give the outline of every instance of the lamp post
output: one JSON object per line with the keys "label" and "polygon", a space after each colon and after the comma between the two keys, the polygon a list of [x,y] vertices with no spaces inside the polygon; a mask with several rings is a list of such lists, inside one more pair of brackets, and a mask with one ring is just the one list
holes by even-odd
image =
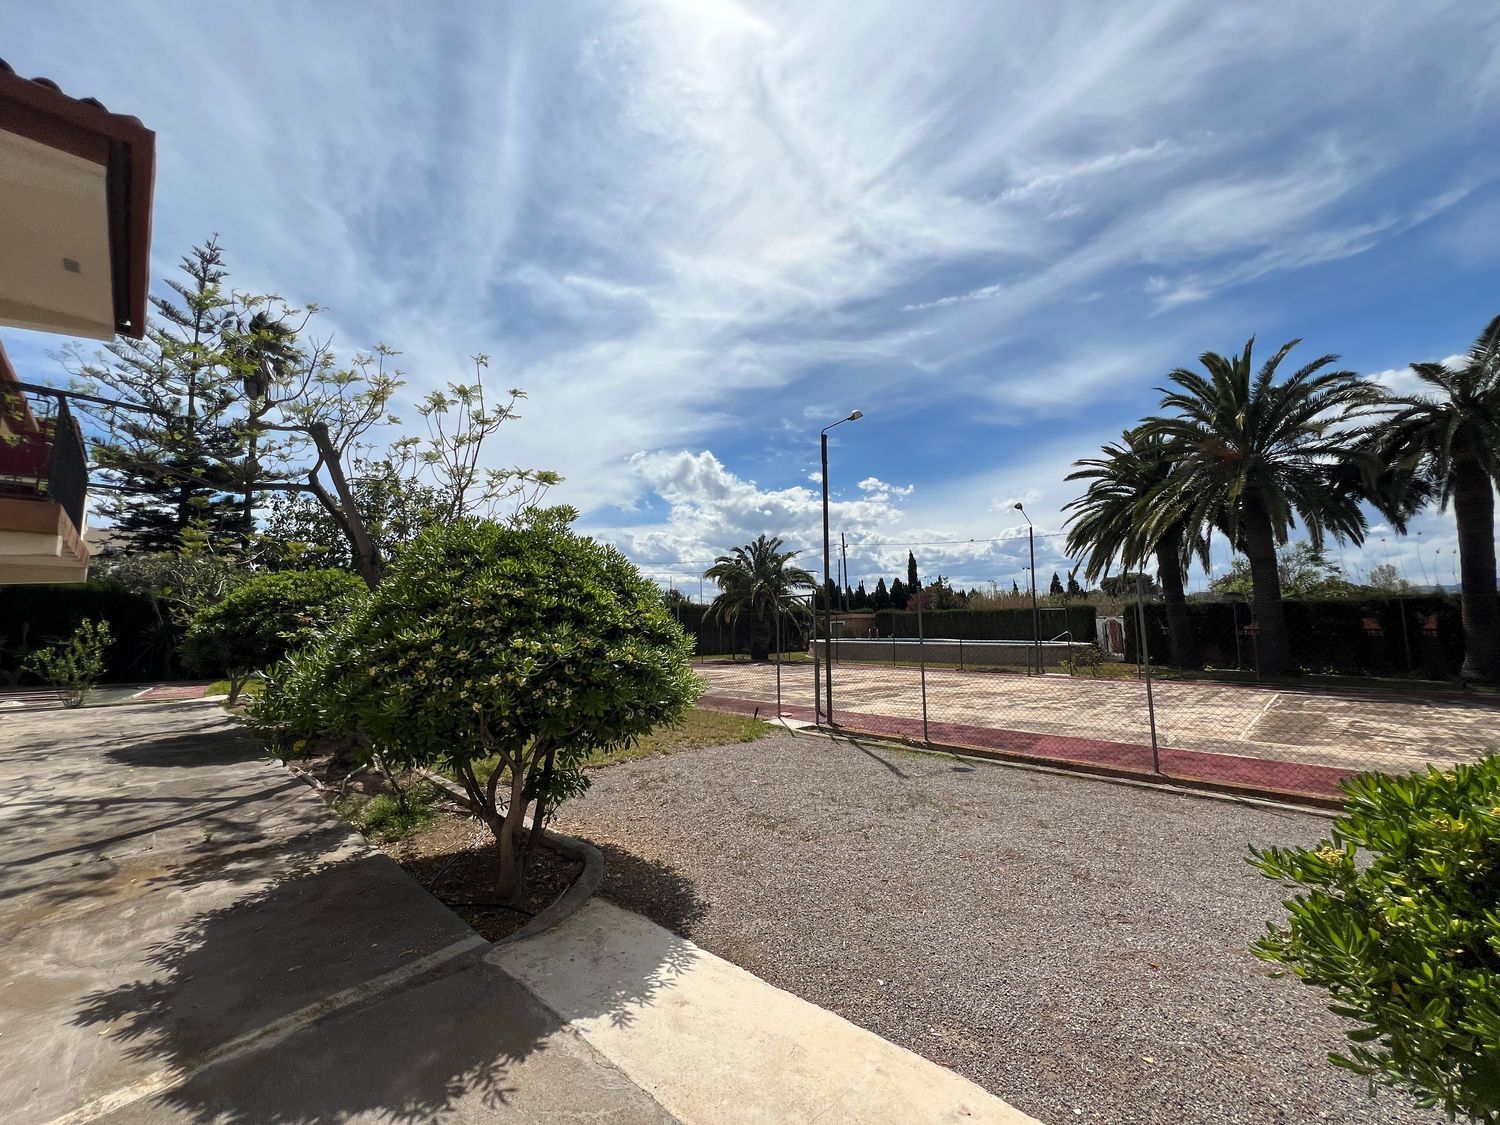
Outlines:
{"label": "lamp post", "polygon": [[823,593],[825,604],[825,649],[824,654],[825,676],[825,707],[830,725],[833,725],[832,680],[832,598],[829,588],[831,581],[831,556],[829,522],[828,431],[843,422],[856,421],[863,417],[862,410],[855,409],[850,414],[820,430],[823,540],[824,582]]}
{"label": "lamp post", "polygon": [[1034,541],[1034,527],[1021,502],[1015,502],[1014,509],[1020,511],[1028,524],[1028,536],[1030,567],[1030,588],[1033,613],[1033,639],[1036,652],[1037,674],[1042,673],[1042,658],[1040,642],[1039,611],[1036,584]]}

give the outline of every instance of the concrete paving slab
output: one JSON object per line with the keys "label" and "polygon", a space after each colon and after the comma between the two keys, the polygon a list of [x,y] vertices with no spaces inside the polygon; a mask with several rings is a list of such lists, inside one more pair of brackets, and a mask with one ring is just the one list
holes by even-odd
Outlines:
{"label": "concrete paving slab", "polygon": [[536,1120],[670,1121],[660,1106],[478,954],[485,945],[463,923],[331,813],[312,791],[264,756],[213,703],[177,703],[0,715],[0,1101],[6,1122],[165,1121]]}
{"label": "concrete paving slab", "polygon": [[1033,1119],[948,1070],[771,985],[639,916],[595,899],[560,926],[517,945],[497,947],[487,958],[523,983],[605,1057],[619,1066],[681,1121],[690,1125],[763,1125],[800,1122],[908,1125],[916,1122],[1036,1125]]}
{"label": "concrete paving slab", "polygon": [[[521,986],[491,966],[471,961],[457,972],[439,973],[363,1005],[354,1005],[298,1031],[268,1049],[205,1068],[178,1087],[100,1118],[101,1125],[163,1125],[206,1121],[252,1125],[279,1122],[499,1121],[525,1123],[623,1121],[669,1125],[675,1120],[618,1070],[607,1064]],[[370,1058],[399,1061],[399,1066],[370,1067]],[[434,1014],[440,1014],[443,1027],[434,1035]]]}

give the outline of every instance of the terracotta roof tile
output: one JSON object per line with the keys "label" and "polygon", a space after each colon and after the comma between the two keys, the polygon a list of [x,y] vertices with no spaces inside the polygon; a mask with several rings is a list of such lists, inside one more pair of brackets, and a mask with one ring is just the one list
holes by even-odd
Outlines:
{"label": "terracotta roof tile", "polygon": [[[131,115],[110,113],[105,105],[97,99],[92,97],[75,98],[70,96],[54,81],[41,76],[23,80],[53,92],[76,104],[92,107],[118,121],[125,122],[141,127],[143,122]],[[0,58],[0,75],[20,77],[4,58]]]}

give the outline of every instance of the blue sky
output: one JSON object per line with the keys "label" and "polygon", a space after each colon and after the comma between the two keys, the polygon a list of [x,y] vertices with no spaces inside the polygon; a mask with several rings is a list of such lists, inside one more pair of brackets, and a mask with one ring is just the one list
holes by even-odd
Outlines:
{"label": "blue sky", "polygon": [[[558,469],[568,480],[556,493],[654,575],[696,576],[719,552],[764,530],[800,547],[818,543],[817,430],[857,406],[867,418],[836,430],[831,477],[853,577],[899,574],[914,543],[923,569],[971,583],[1025,581],[1020,498],[1044,532],[1061,528],[1068,466],[1153,408],[1165,372],[1205,351],[1305,337],[1304,354],[1341,353],[1346,366],[1406,383],[1405,364],[1459,353],[1500,306],[1500,10],[1488,3],[1287,3],[1282,5],[902,3],[293,4],[5,3],[0,4],[0,51],[14,67],[138,116],[159,134],[154,278],[194,242],[218,231],[241,285],[327,306],[324,326],[349,351],[381,340],[399,349],[414,392],[464,374],[468,354],[489,353],[493,382],[529,390],[525,419],[503,434],[493,460]],[[1413,580],[1451,569],[1452,521],[1431,515],[1418,542],[1376,541],[1357,566],[1397,559]],[[56,339],[11,330],[5,344],[25,377],[48,378]],[[1055,538],[1042,538],[1038,570],[1067,567]]]}

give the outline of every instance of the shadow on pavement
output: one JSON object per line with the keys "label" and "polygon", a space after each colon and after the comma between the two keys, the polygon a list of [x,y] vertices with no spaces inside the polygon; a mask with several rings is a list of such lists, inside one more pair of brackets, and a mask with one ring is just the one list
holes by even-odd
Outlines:
{"label": "shadow on pavement", "polygon": [[194,731],[170,737],[141,737],[113,742],[103,755],[108,761],[129,767],[213,767],[250,761],[265,757],[265,751],[250,738],[236,730]]}
{"label": "shadow on pavement", "polygon": [[[389,857],[362,847],[334,854],[342,825],[289,842],[268,841],[176,868],[154,882],[189,887],[219,882],[250,890],[228,904],[199,914],[148,950],[146,978],[85,995],[72,1023],[108,1034],[132,1059],[189,1072],[188,1080],[138,1106],[147,1120],[167,1108],[192,1121],[310,1125],[370,1116],[382,1120],[427,1121],[463,1107],[466,1115],[481,1106],[530,1120],[539,1096],[580,1119],[609,1116],[640,1093],[563,1031],[565,1024],[512,978],[485,961],[486,945],[446,957],[471,931],[412,882]],[[682,968],[666,950],[631,980],[611,979],[593,1013],[624,1023]],[[659,906],[690,926],[697,900],[683,880],[661,873]],[[266,886],[250,887],[276,868],[282,873]],[[404,969],[437,960],[407,979]],[[351,999],[349,989],[369,991]]]}

